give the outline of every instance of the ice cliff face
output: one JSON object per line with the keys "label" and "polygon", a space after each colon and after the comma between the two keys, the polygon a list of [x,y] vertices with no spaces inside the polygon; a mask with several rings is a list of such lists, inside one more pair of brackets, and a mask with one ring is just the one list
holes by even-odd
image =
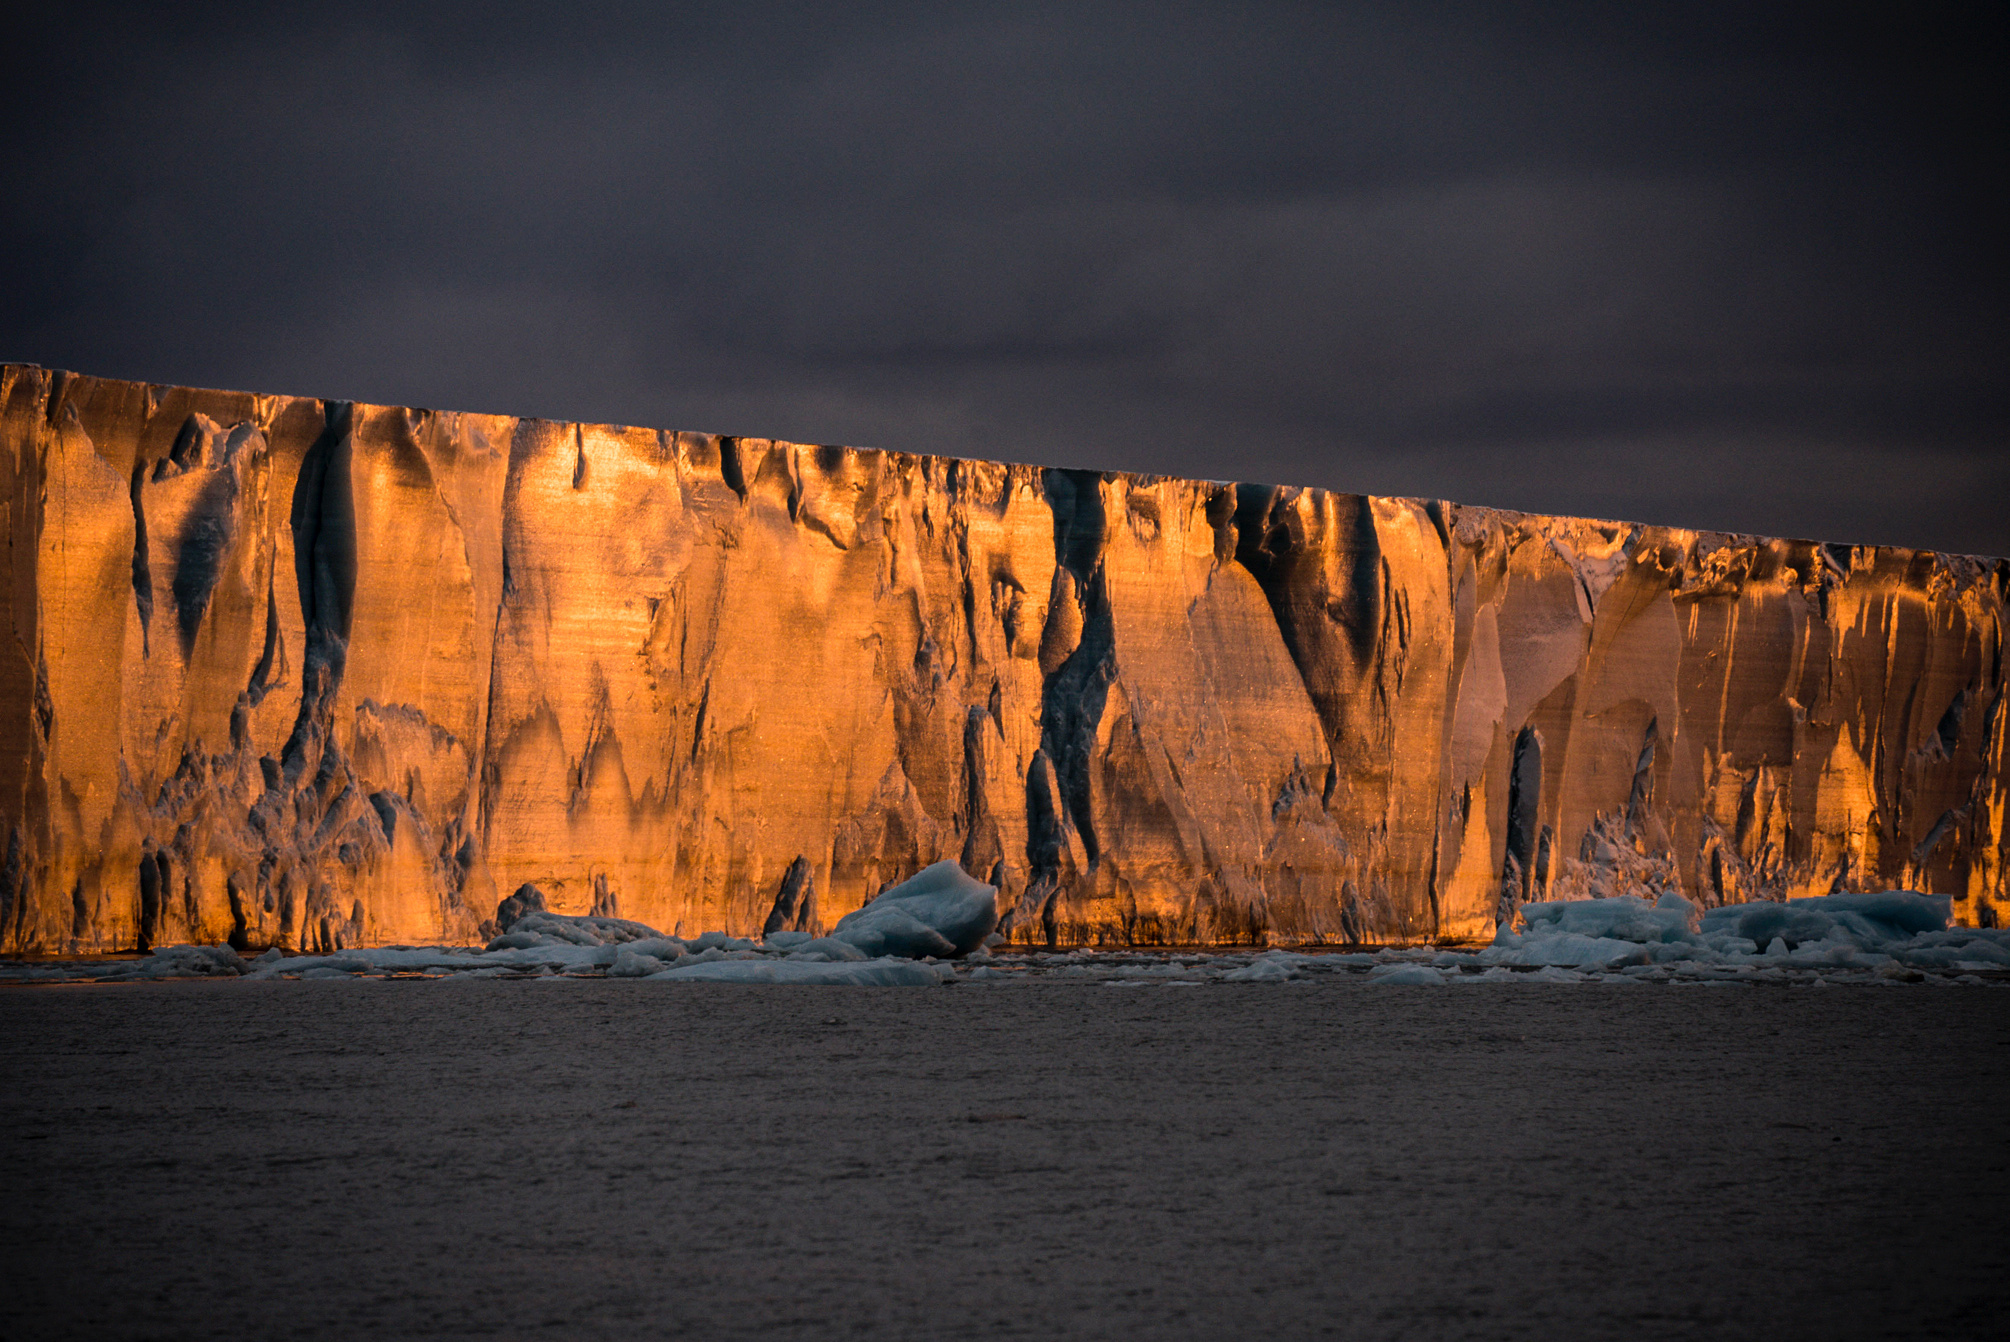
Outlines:
{"label": "ice cliff face", "polygon": [[1456,505],[132,384],[12,366],[0,370],[0,596],[11,633],[0,656],[0,951],[92,950],[190,940],[310,948],[473,940],[504,894],[534,882],[555,911],[631,917],[664,929],[826,930],[886,885],[947,857],[998,888],[1003,927],[1013,939],[1064,943],[1483,937],[1522,901],[1677,889],[1702,903],[1900,886],[1952,895],[1956,921],[1993,926],[2006,911],[2005,618],[2010,562],[1505,513]]}

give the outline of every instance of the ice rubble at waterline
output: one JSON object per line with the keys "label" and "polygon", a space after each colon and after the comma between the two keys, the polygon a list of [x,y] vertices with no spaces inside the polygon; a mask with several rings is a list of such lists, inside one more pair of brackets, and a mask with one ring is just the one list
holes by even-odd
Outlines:
{"label": "ice rubble at waterline", "polygon": [[955,973],[937,959],[980,950],[996,925],[995,888],[967,876],[956,864],[945,860],[892,887],[840,921],[830,937],[783,929],[768,933],[758,942],[714,930],[688,939],[665,935],[648,925],[616,917],[556,914],[545,909],[540,892],[526,885],[497,909],[498,934],[483,947],[362,948],[323,955],[290,957],[275,949],[248,961],[228,946],[174,946],[122,965],[16,965],[0,968],[0,977],[115,980],[226,976],[324,978],[398,974],[499,976],[559,974],[662,980],[870,986],[934,986]]}
{"label": "ice rubble at waterline", "polygon": [[993,951],[993,890],[946,861],[889,890],[843,920],[829,937],[777,929],[756,940],[715,932],[680,939],[629,919],[556,914],[523,904],[498,911],[503,931],[484,947],[369,948],[317,956],[288,956],[274,949],[248,961],[229,947],[173,946],[134,962],[0,965],[0,977],[16,980],[109,981],[207,977],[330,979],[397,975],[460,978],[591,976],[648,981],[861,986],[929,986],[1039,980],[1088,981],[1120,986],[1299,983],[1323,976],[1353,976],[1381,986],[1687,982],[1817,984],[1835,981],[1971,983],[2010,982],[2010,929],[1950,928],[1947,898],[1899,891],[1743,903],[1702,910],[1673,892],[1653,901],[1633,896],[1529,904],[1482,950],[1423,947],[1344,952]]}

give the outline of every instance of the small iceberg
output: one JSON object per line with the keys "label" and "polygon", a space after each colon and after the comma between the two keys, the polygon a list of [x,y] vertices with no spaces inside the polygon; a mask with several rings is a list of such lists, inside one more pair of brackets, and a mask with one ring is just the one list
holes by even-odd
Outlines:
{"label": "small iceberg", "polygon": [[957,959],[981,948],[997,925],[996,888],[971,877],[953,859],[932,864],[913,877],[881,893],[868,904],[841,919],[832,934],[833,939],[849,943],[871,957]]}

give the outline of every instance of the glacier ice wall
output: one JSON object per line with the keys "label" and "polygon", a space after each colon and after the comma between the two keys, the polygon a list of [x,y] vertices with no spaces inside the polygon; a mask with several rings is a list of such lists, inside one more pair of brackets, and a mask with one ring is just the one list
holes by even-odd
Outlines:
{"label": "glacier ice wall", "polygon": [[1523,901],[1677,889],[1703,904],[1897,886],[1952,895],[1956,921],[1994,926],[2006,911],[2005,618],[2010,562],[1511,513],[1449,504],[136,384],[10,365],[0,370],[0,595],[10,631],[0,661],[0,952],[87,951],[195,940],[314,949],[475,939],[502,895],[534,882],[556,911],[631,917],[665,929],[826,929],[889,883],[945,858],[998,887],[1003,928],[1016,940],[1100,943],[1485,937]]}

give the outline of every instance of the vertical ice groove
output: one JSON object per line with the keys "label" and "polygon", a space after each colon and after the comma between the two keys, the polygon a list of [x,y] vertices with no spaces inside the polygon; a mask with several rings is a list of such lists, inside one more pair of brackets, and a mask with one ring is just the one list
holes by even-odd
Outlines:
{"label": "vertical ice groove", "polygon": [[325,403],[326,424],[322,434],[304,456],[291,507],[295,568],[306,638],[303,662],[303,688],[321,700],[332,694],[342,676],[351,629],[357,568],[356,520],[350,475],[353,405],[347,402]]}
{"label": "vertical ice groove", "polygon": [[274,678],[283,655],[276,596],[268,578],[264,641],[257,661],[253,668],[246,691],[250,706],[256,709],[277,684]]}
{"label": "vertical ice groove", "polygon": [[[1098,852],[1089,781],[1094,745],[1110,683],[1109,660],[1113,651],[1113,633],[1101,561],[1106,516],[1102,477],[1097,472],[1047,470],[1043,482],[1052,513],[1056,567],[1067,575],[1057,579],[1055,608],[1049,614],[1050,629],[1059,620],[1077,630],[1073,648],[1046,674],[1041,697],[1041,744],[1059,784],[1058,807],[1066,824],[1077,834],[1092,864]],[[1029,794],[1029,829],[1037,808]]]}
{"label": "vertical ice groove", "polygon": [[145,462],[139,459],[133,467],[130,489],[135,535],[131,565],[132,585],[137,613],[141,628],[143,656],[150,656],[150,625],[154,601],[143,492],[145,481]]}
{"label": "vertical ice groove", "polygon": [[190,656],[235,535],[238,512],[238,487],[235,466],[223,463],[202,482],[200,495],[189,509],[175,547],[175,569],[171,588],[176,604],[177,622],[184,659]]}
{"label": "vertical ice groove", "polygon": [[1500,922],[1512,922],[1517,905],[1529,898],[1536,879],[1535,846],[1542,771],[1540,736],[1534,726],[1525,726],[1516,734],[1508,783],[1506,851],[1502,869],[1500,910],[1497,917]]}

